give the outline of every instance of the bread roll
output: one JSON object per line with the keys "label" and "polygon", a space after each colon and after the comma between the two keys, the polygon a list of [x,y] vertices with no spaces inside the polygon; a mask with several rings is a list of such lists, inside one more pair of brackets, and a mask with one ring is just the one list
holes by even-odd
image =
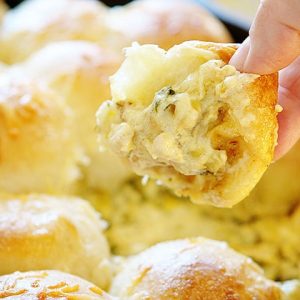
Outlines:
{"label": "bread roll", "polygon": [[95,0],[28,0],[11,10],[5,15],[0,35],[0,57],[7,63],[15,63],[23,60],[35,51],[41,48],[51,42],[63,40],[79,40],[100,41],[106,34],[106,30],[104,24],[104,19],[106,18],[107,8],[102,4]]}
{"label": "bread roll", "polygon": [[0,277],[0,298],[15,300],[42,300],[64,299],[89,300],[109,300],[116,299],[111,297],[99,288],[91,283],[75,276],[57,271],[33,271],[24,273],[18,272]]}
{"label": "bread roll", "polygon": [[103,233],[105,224],[100,217],[88,203],[78,198],[55,197],[44,195],[32,194],[27,196],[2,196],[0,200],[0,274],[7,274],[16,271],[42,270],[46,269],[59,270],[80,276],[104,288],[109,284],[111,274],[110,261],[110,252],[107,241]]}
{"label": "bread roll", "polygon": [[79,175],[77,164],[81,157],[80,148],[76,146],[71,128],[73,122],[71,110],[65,105],[63,100],[58,95],[36,82],[15,76],[11,76],[4,72],[0,76],[0,187],[0,191],[16,193],[41,192],[59,193],[68,191]]}
{"label": "bread roll", "polygon": [[186,299],[209,300],[220,300],[229,299],[244,300],[248,299],[271,300],[281,299],[281,294],[280,287],[273,282],[265,278],[262,271],[251,259],[241,255],[230,249],[225,243],[199,238],[160,243],[137,255],[130,258],[124,264],[121,272],[117,275],[112,284],[111,293],[122,298],[131,297],[138,299]]}
{"label": "bread roll", "polygon": [[97,145],[96,122],[95,115],[98,107],[101,102],[110,98],[110,90],[108,77],[114,73],[120,65],[121,59],[118,55],[111,54],[111,51],[107,51],[92,43],[81,41],[69,41],[65,42],[59,42],[49,45],[37,52],[27,61],[15,68],[29,77],[42,82],[50,87],[65,98],[66,102],[70,105],[75,113],[75,128],[76,136],[84,149],[88,160],[83,168],[86,179],[88,185],[94,188],[99,188],[107,190],[114,190],[132,174],[130,170],[112,151],[100,152]]}
{"label": "bread roll", "polygon": [[[136,0],[129,4],[122,7],[113,8],[109,13],[108,21],[108,25],[113,32],[119,32],[124,39],[125,46],[129,46],[133,40],[143,44],[157,44],[166,50],[174,45],[189,40],[199,40],[215,42],[231,42],[231,38],[229,33],[226,29],[224,25],[203,8],[199,5],[187,0]],[[121,37],[118,37],[120,43]]]}
{"label": "bread roll", "polygon": [[153,45],[135,45],[127,50],[126,59],[119,70],[111,79],[112,100],[104,102],[97,113],[101,145],[108,145],[120,156],[126,158],[136,173],[152,177],[173,190],[180,196],[188,196],[196,203],[209,203],[216,206],[230,207],[245,198],[257,183],[273,159],[273,154],[277,139],[277,74],[263,76],[241,73],[227,63],[237,48],[229,44],[219,44],[200,42],[187,42],[172,48],[167,52]]}

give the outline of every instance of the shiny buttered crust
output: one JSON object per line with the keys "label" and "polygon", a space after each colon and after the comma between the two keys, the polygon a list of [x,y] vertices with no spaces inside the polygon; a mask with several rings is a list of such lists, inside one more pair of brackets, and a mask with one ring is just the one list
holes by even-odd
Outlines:
{"label": "shiny buttered crust", "polygon": [[225,243],[199,238],[160,243],[141,253],[128,259],[124,264],[121,271],[116,277],[112,283],[111,294],[122,298],[145,299],[151,300],[158,299],[186,299],[209,300],[251,300],[255,299],[266,300],[272,300],[281,299],[281,292],[279,286],[265,278],[262,271],[252,260],[237,253],[229,248]]}
{"label": "shiny buttered crust", "polygon": [[63,272],[47,270],[45,271],[18,272],[0,277],[0,298],[16,300],[41,300],[66,299],[75,300],[112,300],[113,298],[108,295],[98,287],[87,281],[75,276]]}
{"label": "shiny buttered crust", "polygon": [[7,63],[13,63],[21,61],[25,59],[35,51],[52,42],[66,40],[85,40],[98,42],[106,37],[107,33],[104,24],[107,12],[107,8],[99,1],[93,0],[29,0],[22,2],[18,7],[11,10],[4,16],[2,27],[0,31],[0,58]]}
{"label": "shiny buttered crust", "polygon": [[128,178],[133,175],[129,167],[122,162],[118,156],[111,151],[99,152],[97,142],[97,138],[95,114],[100,103],[110,98],[110,94],[109,77],[117,70],[121,63],[122,57],[102,48],[91,42],[79,41],[65,41],[53,43],[36,52],[25,62],[14,67],[15,72],[21,73],[34,80],[42,82],[64,97],[67,103],[73,110],[75,114],[74,131],[81,144],[84,149],[86,158],[82,170],[88,186],[98,189],[110,190],[114,190]]}
{"label": "shiny buttered crust", "polygon": [[177,195],[188,196],[196,203],[208,203],[218,206],[232,206],[246,197],[259,180],[273,159],[274,148],[277,140],[277,74],[263,76],[241,73],[227,63],[237,48],[233,45],[198,42],[194,41],[181,44],[172,48],[167,52],[153,45],[140,46],[136,44],[126,50],[126,59],[117,73],[111,78],[112,100],[103,103],[97,113],[101,145],[108,145],[119,155],[127,159],[137,174],[151,177],[175,191]]}
{"label": "shiny buttered crust", "polygon": [[32,81],[3,72],[0,76],[0,170],[0,192],[25,193],[33,191],[38,192],[67,192],[78,176],[77,162],[81,159],[80,148],[76,146],[71,128],[72,120],[72,111],[64,104],[64,100],[44,86]]}
{"label": "shiny buttered crust", "polygon": [[189,0],[137,0],[125,6],[114,8],[110,11],[107,20],[112,32],[118,32],[122,33],[123,38],[128,40],[126,46],[128,46],[132,41],[136,41],[142,44],[156,44],[165,49],[168,49],[173,46],[188,40],[197,40],[215,42],[231,42],[231,38],[229,33],[223,24],[203,8]]}
{"label": "shiny buttered crust", "polygon": [[17,271],[24,271],[48,269],[58,270],[77,275],[105,288],[109,284],[111,275],[110,253],[107,241],[103,233],[105,224],[93,208],[86,201],[76,198],[67,198],[42,195],[30,195],[17,197],[1,196],[0,202],[0,274],[8,274]]}

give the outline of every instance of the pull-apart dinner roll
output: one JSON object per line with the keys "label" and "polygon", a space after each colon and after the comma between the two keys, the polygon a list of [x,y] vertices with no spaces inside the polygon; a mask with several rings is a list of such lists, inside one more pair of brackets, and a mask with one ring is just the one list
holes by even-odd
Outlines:
{"label": "pull-apart dinner roll", "polygon": [[13,63],[21,61],[37,50],[49,43],[62,40],[80,40],[99,41],[105,38],[107,34],[104,23],[108,9],[100,2],[95,0],[25,0],[22,4],[11,10],[5,15],[0,33],[0,57],[7,63]]}
{"label": "pull-apart dinner roll", "polygon": [[176,44],[189,40],[198,40],[214,42],[231,42],[231,38],[229,33],[223,24],[200,6],[188,0],[136,0],[129,4],[122,7],[117,7],[110,10],[107,22],[112,32],[120,32],[126,42],[125,45],[129,46],[132,41],[136,41],[142,44],[156,44],[165,49],[169,48]]}
{"label": "pull-apart dinner roll", "polygon": [[110,252],[108,244],[103,232],[106,224],[101,219],[94,209],[86,201],[76,198],[53,197],[38,194],[34,195],[14,197],[2,196],[0,200],[0,274],[8,274],[15,271],[24,271],[49,269],[62,271],[80,276],[96,284],[101,287],[105,287],[109,284],[111,275]]}
{"label": "pull-apart dinner roll", "polygon": [[266,279],[262,271],[251,259],[241,255],[229,248],[225,243],[199,238],[160,243],[137,255],[130,258],[124,264],[120,273],[117,275],[112,284],[111,293],[122,298],[126,298],[154,300],[169,300],[173,299],[182,300],[187,299],[194,300],[272,300],[281,299],[281,292],[280,288],[276,283]]}
{"label": "pull-apart dinner roll", "polygon": [[109,76],[115,72],[121,63],[121,58],[117,55],[115,55],[90,42],[79,41],[55,42],[49,45],[32,55],[29,60],[22,64],[18,65],[15,69],[33,79],[44,83],[64,97],[75,113],[75,130],[78,140],[83,148],[88,159],[85,163],[84,170],[88,185],[97,188],[113,190],[133,173],[129,169],[111,150],[101,154],[98,149],[95,116],[99,103],[110,98]]}
{"label": "pull-apart dinner roll", "polygon": [[18,272],[0,277],[0,298],[15,300],[51,300],[55,299],[68,300],[109,300],[116,299],[111,297],[99,288],[91,283],[75,276],[57,271],[34,271],[22,273]]}
{"label": "pull-apart dinner roll", "polygon": [[112,100],[104,102],[98,111],[97,116],[102,144],[107,144],[119,155],[127,159],[135,172],[140,175],[148,175],[158,180],[175,191],[180,196],[190,196],[195,203],[208,203],[218,206],[231,206],[245,198],[256,184],[271,162],[277,139],[277,74],[263,76],[239,73],[234,67],[227,64],[236,49],[234,45],[208,43],[195,41],[181,44],[172,48],[167,52],[153,45],[140,46],[136,44],[127,50],[126,59],[119,70],[111,79]]}
{"label": "pull-apart dinner roll", "polygon": [[77,163],[81,158],[80,149],[76,145],[73,138],[71,127],[73,120],[72,113],[59,96],[45,87],[33,81],[28,80],[9,75],[4,72],[0,77],[0,191],[17,193],[36,192],[60,192],[68,190],[79,174]]}

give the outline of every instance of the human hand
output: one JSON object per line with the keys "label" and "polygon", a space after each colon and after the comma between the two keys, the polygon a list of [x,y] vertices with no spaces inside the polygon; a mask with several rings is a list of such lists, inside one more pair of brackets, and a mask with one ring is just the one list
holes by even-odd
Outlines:
{"label": "human hand", "polygon": [[280,71],[279,82],[279,102],[283,108],[283,112],[278,115],[279,129],[278,145],[275,150],[275,159],[278,159],[291,149],[300,137],[300,34],[300,0],[262,0],[258,11],[250,30],[249,36],[229,62],[239,70],[244,72],[262,74],[267,74]]}

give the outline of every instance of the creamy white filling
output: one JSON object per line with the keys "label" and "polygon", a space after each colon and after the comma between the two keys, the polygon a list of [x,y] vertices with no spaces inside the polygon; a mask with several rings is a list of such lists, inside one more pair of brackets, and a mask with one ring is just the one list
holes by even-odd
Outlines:
{"label": "creamy white filling", "polygon": [[215,149],[211,141],[210,132],[223,121],[219,121],[220,109],[225,111],[240,124],[240,128],[248,128],[243,134],[251,138],[250,124],[256,119],[254,115],[245,111],[251,101],[242,87],[252,81],[258,76],[241,74],[233,67],[225,64],[219,60],[211,60],[202,64],[196,71],[189,75],[181,82],[163,88],[155,94],[153,100],[146,104],[143,100],[134,99],[132,104],[128,99],[119,103],[108,102],[98,114],[113,123],[108,138],[113,149],[120,154],[129,158],[138,172],[142,173],[149,168],[165,166],[172,167],[181,174],[188,175],[216,174],[224,171],[228,158],[225,150]]}

